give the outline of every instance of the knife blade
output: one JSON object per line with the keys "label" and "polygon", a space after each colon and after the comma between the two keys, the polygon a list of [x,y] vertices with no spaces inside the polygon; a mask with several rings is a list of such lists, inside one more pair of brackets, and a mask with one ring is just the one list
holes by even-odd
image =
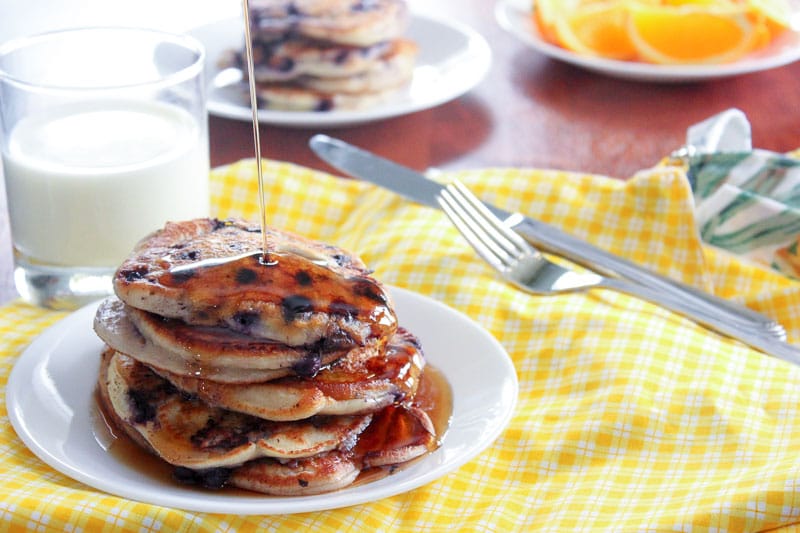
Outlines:
{"label": "knife blade", "polygon": [[[592,270],[608,276],[619,277],[658,290],[666,291],[674,296],[684,299],[686,304],[701,306],[708,313],[716,312],[724,315],[735,323],[760,326],[778,338],[785,339],[785,332],[780,324],[768,317],[735,302],[723,299],[657,273],[623,258],[610,253],[548,224],[518,213],[512,213],[487,203],[489,209],[533,245],[543,250],[563,257]],[[310,139],[309,146],[320,158],[344,173],[390,190],[412,201],[439,209],[437,198],[444,186],[413,170],[337,139],[318,133]]]}

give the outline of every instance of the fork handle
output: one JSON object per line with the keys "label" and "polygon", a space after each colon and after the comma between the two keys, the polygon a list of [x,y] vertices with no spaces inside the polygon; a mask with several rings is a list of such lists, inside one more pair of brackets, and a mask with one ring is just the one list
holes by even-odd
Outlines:
{"label": "fork handle", "polygon": [[721,319],[718,314],[708,313],[704,308],[700,308],[693,303],[655,289],[617,278],[606,278],[598,287],[613,289],[661,306],[692,320],[707,328],[723,335],[740,341],[749,346],[767,354],[796,365],[800,366],[800,348],[796,347],[771,336],[759,334],[739,327],[727,320]]}
{"label": "fork handle", "polygon": [[703,309],[708,313],[721,314],[741,324],[756,324],[766,328],[782,327],[775,320],[735,302],[718,297],[691,286],[658,274],[632,262],[601,249],[549,225],[515,213],[505,219],[505,223],[536,247],[565,258],[573,262],[610,277],[620,277],[642,285],[684,298],[686,302]]}

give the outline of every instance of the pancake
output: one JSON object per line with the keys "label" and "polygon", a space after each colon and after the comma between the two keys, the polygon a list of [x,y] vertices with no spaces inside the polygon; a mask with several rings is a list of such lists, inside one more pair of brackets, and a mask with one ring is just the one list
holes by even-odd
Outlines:
{"label": "pancake", "polygon": [[419,341],[409,332],[401,327],[389,342],[384,352],[366,360],[350,356],[320,371],[312,378],[289,377],[262,383],[242,384],[229,384],[157,371],[162,376],[184,393],[197,397],[210,405],[271,420],[297,420],[318,415],[348,415],[373,413],[393,404],[407,400],[414,396],[425,364]]}
{"label": "pancake", "polygon": [[303,76],[294,81],[297,85],[321,92],[336,93],[359,95],[367,93],[378,93],[396,88],[406,84],[410,81],[413,73],[417,51],[417,47],[413,42],[405,40],[397,40],[375,64],[368,69],[353,75],[344,77]]}
{"label": "pancake", "polygon": [[[251,353],[267,358],[274,356],[277,361],[287,363],[282,367],[277,364],[267,364],[255,357],[238,359],[236,366],[219,364],[204,351],[197,356],[186,350],[174,350],[164,346],[165,342],[155,342],[138,330],[130,317],[130,307],[113,297],[101,302],[95,315],[94,331],[107,344],[116,350],[152,367],[181,376],[211,379],[223,383],[250,383],[267,381],[298,374],[308,376],[336,360],[341,354],[335,351],[323,354],[285,346],[268,341],[253,340]],[[236,334],[217,327],[221,337],[209,345],[220,346],[224,338],[236,337]],[[271,365],[275,368],[263,368]],[[351,352],[361,351],[357,348]],[[231,358],[224,359],[229,362]]]}
{"label": "pancake", "polygon": [[302,76],[288,83],[258,83],[256,88],[260,108],[293,111],[324,111],[365,109],[390,99],[411,80],[414,68],[414,49],[410,47],[377,63],[371,69],[348,77],[326,77]]}
{"label": "pancake", "polygon": [[408,9],[405,1],[401,0],[250,0],[250,11],[253,37],[268,41],[284,39],[290,36],[301,36],[311,39],[355,46],[367,46],[382,41],[398,37],[405,31],[408,23]]}
{"label": "pancake", "polygon": [[387,339],[370,339],[366,345],[347,350],[324,342],[310,347],[293,347],[263,339],[254,339],[228,329],[219,327],[190,326],[175,319],[165,319],[156,315],[131,308],[112,296],[101,303],[95,317],[95,330],[104,341],[118,350],[151,366],[182,376],[214,380],[225,383],[248,383],[256,381],[267,381],[288,375],[312,377],[322,368],[345,356],[354,362],[377,356],[382,352]]}
{"label": "pancake", "polygon": [[[323,493],[343,488],[351,484],[363,470],[378,471],[378,477],[392,473],[397,467],[436,449],[439,443],[430,420],[424,412],[411,406],[390,406],[367,418],[370,422],[360,435],[346,438],[341,447],[321,452],[311,456],[286,458],[264,457],[239,464],[229,464],[233,457],[223,458],[233,438],[213,438],[214,429],[229,429],[233,427],[207,424],[200,431],[201,438],[189,439],[190,445],[186,446],[186,439],[177,438],[184,444],[170,448],[170,454],[163,456],[161,446],[166,442],[175,444],[173,439],[151,439],[151,432],[141,430],[142,425],[155,425],[153,420],[162,420],[159,405],[176,399],[176,391],[164,380],[158,378],[144,366],[108,348],[103,351],[101,368],[98,378],[98,397],[100,405],[109,420],[142,448],[168,461],[178,459],[184,466],[176,466],[173,475],[178,481],[216,489],[227,485],[272,495],[297,496]],[[243,418],[244,422],[233,435],[241,441],[253,426],[253,421]],[[191,412],[199,409],[197,400],[178,394]],[[211,460],[201,445],[211,441],[219,451]],[[311,419],[317,424],[332,417]],[[217,418],[227,415],[217,411]],[[191,425],[181,420],[183,426]]]}
{"label": "pancake", "polygon": [[352,483],[361,472],[371,472],[373,480],[391,474],[398,468],[436,449],[440,445],[433,432],[432,424],[426,414],[418,409],[394,406],[381,410],[373,417],[373,421],[361,435],[353,451],[336,451],[324,453],[314,457],[285,462],[268,459],[253,461],[232,470],[227,481],[230,485],[262,493],[286,496],[314,494],[343,488]]}
{"label": "pancake", "polygon": [[[258,83],[285,82],[305,76],[341,78],[358,74],[371,69],[380,62],[393,45],[388,40],[364,47],[358,47],[316,42],[302,39],[271,42],[257,41],[253,43],[254,63],[254,76]],[[219,68],[238,68],[246,75],[247,70],[243,51],[230,51],[221,57],[218,63]]]}
{"label": "pancake", "polygon": [[339,111],[350,111],[366,109],[387,101],[397,92],[396,88],[375,92],[366,92],[358,94],[346,93],[334,93],[319,91],[294,84],[259,84],[256,88],[259,108],[280,111],[316,112]]}
{"label": "pancake", "polygon": [[[408,8],[405,0],[252,0],[250,4],[253,47],[253,74],[257,83],[256,94],[259,108],[287,111],[314,112],[338,110],[357,110],[373,107],[388,100],[412,79],[417,52],[416,44],[402,37],[408,25]],[[243,50],[225,52],[219,60],[220,68],[237,67],[247,79]],[[247,97],[248,87],[241,84],[242,97]]]}
{"label": "pancake", "polygon": [[352,453],[329,452],[314,457],[282,463],[271,459],[253,461],[231,471],[226,481],[228,485],[257,492],[279,496],[298,496],[318,494],[344,488],[353,483],[361,472],[360,466]]}
{"label": "pancake", "polygon": [[[406,39],[397,39],[362,48],[322,44],[305,41],[284,41],[276,43],[256,43],[254,53],[254,70],[257,83],[266,85],[293,81],[296,85],[322,91],[353,93],[384,90],[407,83],[412,76],[418,49],[415,43]],[[229,52],[219,62],[220,68],[239,68],[247,78],[242,52]]]}
{"label": "pancake", "polygon": [[349,450],[355,445],[358,434],[364,430],[371,420],[371,415],[355,416],[316,417],[294,422],[275,422],[212,407],[195,398],[187,397],[144,365],[120,353],[107,351],[104,357],[99,383],[109,407],[126,426],[135,430],[154,452],[168,463],[193,469],[204,469],[237,466],[251,460],[263,457],[286,459],[308,457],[332,450]]}
{"label": "pancake", "polygon": [[258,83],[256,89],[260,107],[269,109],[303,111],[325,111],[367,108],[389,98],[410,81],[413,75],[417,50],[416,45],[410,41],[399,40],[392,43],[385,54],[368,69],[350,76],[330,77],[304,75],[296,78],[287,83]]}
{"label": "pancake", "polygon": [[198,219],[173,223],[143,239],[114,275],[114,289],[119,298],[132,307],[197,326],[223,326],[251,337],[271,340],[286,345],[308,347],[320,342],[330,349],[346,350],[366,345],[369,340],[386,338],[396,330],[397,322],[390,296],[383,286],[371,276],[361,260],[345,250],[273,228],[268,228],[266,261],[262,251],[262,238],[259,227],[240,220]]}
{"label": "pancake", "polygon": [[[174,467],[173,476],[180,483],[198,485],[212,489],[218,489],[226,485],[234,486],[274,495],[289,496],[297,496],[327,492],[345,487],[353,482],[360,472],[359,465],[354,461],[352,452],[333,451],[302,459],[294,459],[284,463],[274,459],[259,459],[234,468],[224,468],[195,469],[184,467]],[[154,455],[158,455],[149,443],[133,426],[121,419],[111,405],[106,377],[109,363],[114,354],[113,349],[107,348],[104,352],[98,382],[98,401],[106,419],[141,448]]]}

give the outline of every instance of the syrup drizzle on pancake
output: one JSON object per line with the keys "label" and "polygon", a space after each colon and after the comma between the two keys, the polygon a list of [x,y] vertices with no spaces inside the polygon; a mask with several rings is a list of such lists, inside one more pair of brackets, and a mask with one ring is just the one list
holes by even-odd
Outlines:
{"label": "syrup drizzle on pancake", "polygon": [[[290,322],[299,315],[315,311],[360,318],[371,323],[389,326],[395,320],[387,296],[373,278],[366,276],[352,276],[344,280],[321,259],[314,259],[295,253],[277,250],[269,252],[271,263],[264,263],[262,253],[258,252],[222,258],[216,258],[174,266],[157,276],[157,283],[169,288],[188,288],[193,285],[199,289],[204,286],[214,286],[214,298],[223,300],[232,296],[247,293],[260,301],[271,301],[280,304],[285,321]],[[245,329],[248,317],[242,316],[237,319]],[[216,281],[212,285],[209,280],[219,280],[226,277],[228,283]],[[164,262],[170,262],[169,257],[164,257]]]}

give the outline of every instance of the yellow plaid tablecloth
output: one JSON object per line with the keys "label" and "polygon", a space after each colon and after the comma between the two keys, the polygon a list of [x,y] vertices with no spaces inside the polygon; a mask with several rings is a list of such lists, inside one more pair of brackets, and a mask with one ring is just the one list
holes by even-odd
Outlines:
{"label": "yellow plaid tablecloth", "polygon": [[[571,531],[581,529],[640,531],[756,531],[800,522],[800,369],[715,335],[658,307],[608,290],[543,298],[524,294],[503,283],[482,263],[440,212],[413,204],[366,184],[341,179],[288,164],[268,162],[265,174],[270,223],[357,251],[384,282],[426,294],[462,311],[489,330],[508,351],[518,372],[520,392],[516,411],[507,429],[490,448],[458,470],[414,491],[363,505],[322,512],[277,516],[203,515],[129,501],[94,490],[47,467],[25,448],[9,424],[4,397],[0,402],[0,529],[78,531],[375,530]],[[541,170],[497,169],[452,173],[488,201],[530,214],[671,276],[741,301],[781,320],[794,342],[800,342],[800,283],[703,246],[694,227],[692,195],[681,169],[661,167],[641,172],[625,182],[602,177]],[[3,389],[16,358],[38,333],[65,315],[14,302],[0,309],[0,385]],[[257,218],[256,168],[250,160],[212,172],[212,200],[215,215]]]}

